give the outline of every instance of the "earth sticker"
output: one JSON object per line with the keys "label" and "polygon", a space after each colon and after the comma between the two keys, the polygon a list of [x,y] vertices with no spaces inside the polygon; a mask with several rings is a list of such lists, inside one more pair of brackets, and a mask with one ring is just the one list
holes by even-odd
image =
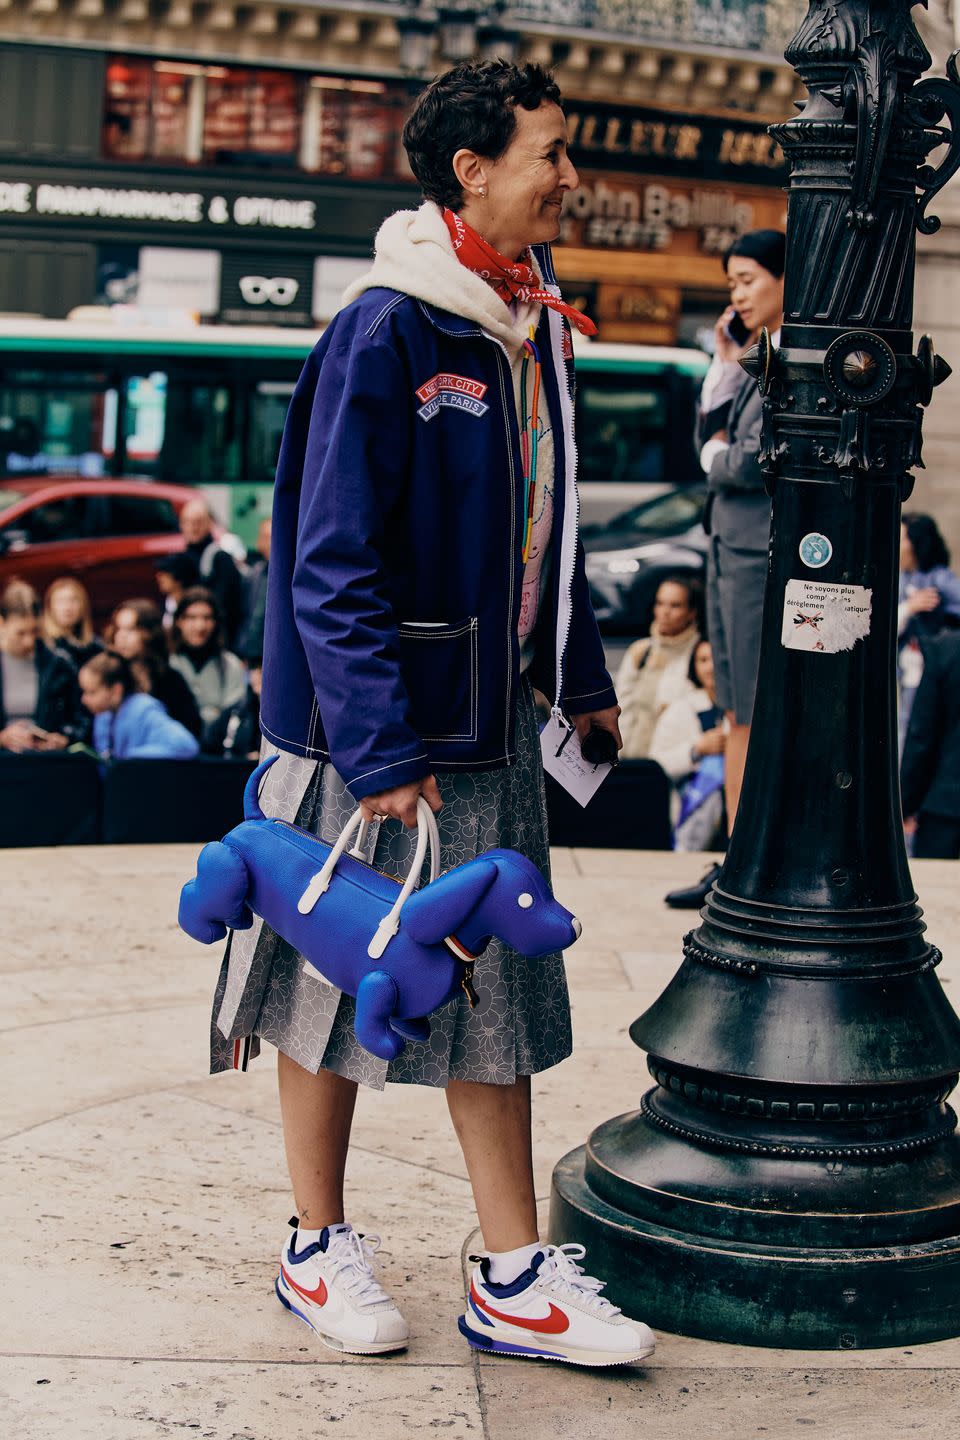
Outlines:
{"label": "earth sticker", "polygon": [[829,539],[823,534],[813,532],[804,536],[799,545],[799,554],[802,561],[808,568],[819,569],[826,565],[833,556],[833,546]]}

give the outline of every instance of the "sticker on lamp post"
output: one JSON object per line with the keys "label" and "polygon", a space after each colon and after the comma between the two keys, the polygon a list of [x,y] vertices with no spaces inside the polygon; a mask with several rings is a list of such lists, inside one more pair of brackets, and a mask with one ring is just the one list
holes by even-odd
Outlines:
{"label": "sticker on lamp post", "polygon": [[833,546],[828,537],[820,533],[812,532],[804,536],[799,545],[799,555],[804,565],[812,569],[819,569],[828,564],[833,555]]}
{"label": "sticker on lamp post", "polygon": [[781,640],[783,646],[790,649],[831,654],[849,650],[869,634],[872,603],[872,589],[862,586],[833,584],[811,580],[791,579],[786,584]]}

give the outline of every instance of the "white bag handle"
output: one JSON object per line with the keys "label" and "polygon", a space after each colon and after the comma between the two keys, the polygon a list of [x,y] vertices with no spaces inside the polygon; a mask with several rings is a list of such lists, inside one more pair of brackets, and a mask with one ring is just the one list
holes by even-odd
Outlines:
{"label": "white bag handle", "polygon": [[[408,874],[395,904],[381,922],[367,950],[369,958],[379,958],[398,929],[401,909],[415,887],[429,846],[430,853],[430,882],[438,878],[440,866],[440,844],[438,826],[433,812],[421,795],[417,801],[417,844]],[[359,808],[348,821],[321,870],[311,878],[298,903],[298,912],[308,914],[328,888],[337,864],[356,830],[357,838],[350,852],[358,856],[367,827]]]}

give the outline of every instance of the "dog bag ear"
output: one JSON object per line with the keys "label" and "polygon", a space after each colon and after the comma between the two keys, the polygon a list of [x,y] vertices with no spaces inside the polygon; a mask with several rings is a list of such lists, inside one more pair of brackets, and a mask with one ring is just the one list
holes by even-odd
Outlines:
{"label": "dog bag ear", "polygon": [[497,875],[497,868],[494,862],[479,857],[452,870],[413,894],[403,907],[401,914],[402,929],[419,943],[428,944],[438,943],[462,925],[490,888]]}

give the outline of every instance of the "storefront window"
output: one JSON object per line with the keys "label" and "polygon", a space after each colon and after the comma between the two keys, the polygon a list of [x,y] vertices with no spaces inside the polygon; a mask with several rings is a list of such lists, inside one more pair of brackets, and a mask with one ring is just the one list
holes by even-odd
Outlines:
{"label": "storefront window", "polygon": [[304,121],[303,168],[317,173],[357,179],[379,179],[391,176],[395,168],[395,154],[402,113],[395,98],[383,83],[317,78],[311,80]]}
{"label": "storefront window", "polygon": [[295,76],[282,73],[258,72],[252,78],[249,99],[249,126],[248,145],[250,150],[258,155],[274,156],[292,162],[296,161],[300,130],[299,86]]}
{"label": "storefront window", "polygon": [[205,157],[223,163],[261,162],[268,157],[295,163],[300,130],[298,83],[296,77],[279,72],[228,70],[208,75],[204,123],[203,152]]}
{"label": "storefront window", "polygon": [[197,64],[179,61],[115,60],[108,66],[103,145],[105,157],[122,160],[177,160],[186,163],[275,166],[358,180],[412,179],[400,138],[409,98],[406,88],[374,80],[316,76],[308,81],[293,73]]}
{"label": "storefront window", "polygon": [[154,76],[152,104],[153,130],[151,152],[155,158],[189,158],[190,93],[198,77],[189,73],[159,67]]}
{"label": "storefront window", "polygon": [[152,76],[152,67],[149,61],[124,61],[111,61],[107,69],[106,84],[106,98],[103,128],[103,151],[108,158],[135,160],[145,158],[148,149]]}

